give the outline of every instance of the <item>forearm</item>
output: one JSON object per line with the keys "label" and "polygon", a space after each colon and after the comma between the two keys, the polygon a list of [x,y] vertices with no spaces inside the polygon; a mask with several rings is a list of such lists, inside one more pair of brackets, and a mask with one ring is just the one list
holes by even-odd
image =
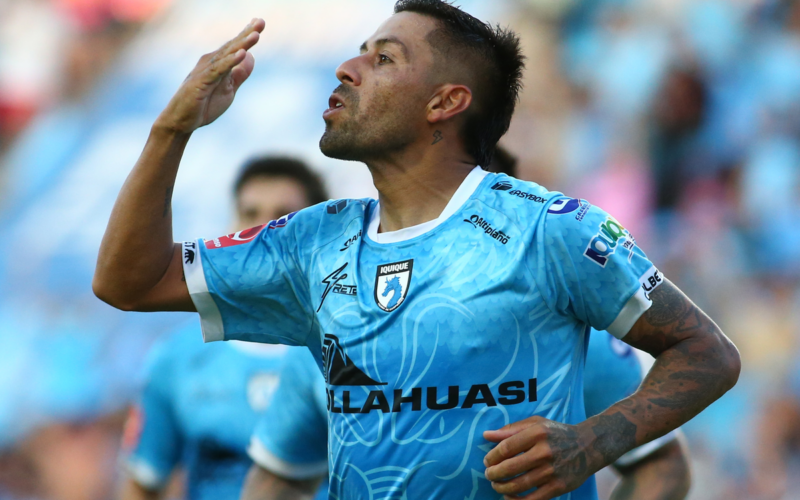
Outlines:
{"label": "forearm", "polygon": [[176,132],[156,124],[152,129],[144,150],[121,190],[114,207],[100,248],[94,281],[95,291],[100,298],[117,306],[124,306],[154,287],[166,273],[174,253],[172,230],[171,201],[173,188],[181,158],[190,134]]}
{"label": "forearm", "polygon": [[624,453],[665,434],[688,421],[734,386],[738,378],[740,367],[738,351],[719,329],[716,324],[670,283],[666,282],[657,292],[661,305],[657,311],[645,313],[632,332],[624,340],[656,356],[656,361],[637,392],[583,423],[584,430],[590,429],[589,438],[592,442],[590,448],[603,465],[611,464]]}
{"label": "forearm", "polygon": [[242,493],[241,500],[309,500],[313,498],[323,478],[315,478],[303,480],[290,480],[277,476],[257,465],[253,465],[248,474]]}
{"label": "forearm", "polygon": [[688,494],[691,484],[691,476],[687,458],[678,440],[675,440],[631,467],[622,468],[616,467],[622,476],[621,480],[612,493],[610,500],[683,500]]}

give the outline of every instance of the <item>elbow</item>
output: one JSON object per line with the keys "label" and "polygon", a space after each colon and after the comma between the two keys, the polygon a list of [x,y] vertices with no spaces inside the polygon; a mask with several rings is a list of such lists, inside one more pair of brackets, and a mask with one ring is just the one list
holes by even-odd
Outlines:
{"label": "elbow", "polygon": [[721,346],[720,351],[722,352],[721,361],[721,368],[720,372],[721,378],[724,383],[724,392],[728,391],[734,387],[738,381],[741,371],[741,359],[739,351],[736,347],[725,335],[720,332],[720,342]]}
{"label": "elbow", "polygon": [[124,311],[137,311],[135,304],[130,301],[116,290],[115,287],[110,284],[108,279],[106,279],[96,271],[92,283],[92,290],[96,297],[107,304],[117,309]]}

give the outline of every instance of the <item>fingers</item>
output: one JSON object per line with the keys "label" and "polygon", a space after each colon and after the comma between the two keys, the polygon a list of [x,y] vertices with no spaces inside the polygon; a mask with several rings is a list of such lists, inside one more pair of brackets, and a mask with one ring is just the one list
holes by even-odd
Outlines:
{"label": "fingers", "polygon": [[484,431],[484,438],[492,442],[499,442],[520,432],[521,431],[545,420],[543,417],[534,416],[521,421],[515,422],[505,426],[497,430]]}
{"label": "fingers", "polygon": [[212,59],[208,74],[210,80],[208,83],[219,81],[230,71],[245,60],[248,53],[245,49],[241,49],[220,59]]}
{"label": "fingers", "polygon": [[532,449],[535,444],[547,436],[545,428],[536,424],[503,440],[485,456],[484,463],[488,468],[496,465],[519,454]]}
{"label": "fingers", "polygon": [[217,52],[217,57],[224,57],[241,49],[248,50],[254,46],[258,41],[261,33],[265,27],[265,23],[263,19],[258,18],[254,18],[239,34],[221,47]]}
{"label": "fingers", "polygon": [[547,465],[543,465],[528,472],[507,481],[499,482],[493,481],[492,486],[495,491],[501,494],[508,495],[516,495],[536,487],[540,487],[552,481],[554,473],[552,466]]}
{"label": "fingers", "polygon": [[502,481],[533,470],[547,463],[552,456],[549,446],[545,443],[539,443],[528,451],[524,453],[505,460],[498,464],[486,469],[485,474],[486,478],[492,481]]}

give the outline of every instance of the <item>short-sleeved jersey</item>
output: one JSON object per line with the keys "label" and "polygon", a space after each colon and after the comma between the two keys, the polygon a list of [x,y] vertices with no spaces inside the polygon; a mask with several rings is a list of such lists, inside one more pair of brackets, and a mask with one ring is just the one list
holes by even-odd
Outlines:
{"label": "short-sleeved jersey", "polygon": [[[279,384],[274,396],[275,403],[261,416],[253,434],[248,452],[256,464],[282,477],[297,480],[328,476],[328,445],[327,390],[319,365],[307,349],[297,348],[290,351],[284,358]],[[325,480],[315,500],[324,500],[328,498],[328,484]]]}
{"label": "short-sleeved jersey", "polygon": [[[437,220],[393,233],[379,233],[379,206],[375,200],[341,200],[318,205],[254,229],[211,240],[184,243],[186,281],[201,317],[206,340],[237,339],[308,346],[323,368],[327,387],[331,452],[331,494],[338,498],[356,499],[390,495],[450,499],[498,497],[484,476],[483,458],[491,447],[481,433],[535,415],[569,423],[584,421],[583,373],[588,327],[603,328],[621,338],[651,303],[647,292],[659,283],[660,275],[623,226],[596,206],[501,174],[489,174],[477,167],[469,174]],[[596,496],[592,479],[570,495],[575,500]]]}
{"label": "short-sleeved jersey", "polygon": [[[278,388],[274,398],[281,403],[271,406],[262,416],[256,427],[249,450],[251,458],[261,466],[273,472],[292,479],[303,479],[324,474],[328,469],[328,457],[326,391],[324,380],[311,354],[295,348],[285,357]],[[605,332],[592,330],[586,359],[584,395],[587,418],[596,415],[635,392],[642,380],[642,367],[632,347]],[[674,439],[675,433],[670,434],[631,451],[620,459],[620,465],[630,466]]]}
{"label": "short-sleeved jersey", "polygon": [[145,386],[139,402],[133,409],[126,430],[124,465],[133,479],[148,489],[159,489],[165,485],[175,467],[180,464],[187,473],[187,498],[191,500],[238,499],[247,472],[252,463],[246,450],[259,415],[269,406],[278,381],[281,359],[288,349],[284,346],[232,343],[206,345],[198,341],[198,333],[195,326],[173,335],[152,351],[147,364]]}

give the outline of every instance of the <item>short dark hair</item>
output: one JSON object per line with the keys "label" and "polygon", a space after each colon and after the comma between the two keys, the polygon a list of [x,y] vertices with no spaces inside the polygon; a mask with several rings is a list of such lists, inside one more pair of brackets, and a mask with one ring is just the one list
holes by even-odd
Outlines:
{"label": "short dark hair", "polygon": [[518,36],[511,30],[485,23],[443,0],[400,0],[395,3],[394,13],[412,12],[431,17],[439,21],[439,27],[429,35],[428,40],[434,50],[454,56],[447,59],[469,67],[475,78],[476,86],[473,90],[473,103],[467,113],[465,126],[462,132],[464,141],[468,151],[479,165],[486,166],[490,164],[499,140],[508,130],[519,95],[524,61]]}
{"label": "short dark hair", "polygon": [[297,182],[303,187],[310,205],[314,205],[328,200],[329,198],[320,178],[305,162],[295,158],[280,156],[265,156],[249,160],[241,169],[234,184],[234,194],[237,198],[244,185],[251,180],[258,177],[283,177],[291,179]]}

